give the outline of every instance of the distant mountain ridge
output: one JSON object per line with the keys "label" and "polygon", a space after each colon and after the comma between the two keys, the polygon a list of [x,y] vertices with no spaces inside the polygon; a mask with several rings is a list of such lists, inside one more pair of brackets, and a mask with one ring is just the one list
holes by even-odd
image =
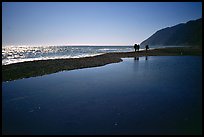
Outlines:
{"label": "distant mountain ridge", "polygon": [[147,45],[147,44],[151,46],[190,46],[201,46],[202,44],[202,18],[200,18],[200,19],[188,21],[187,23],[183,23],[170,27],[165,28],[158,31],[151,36],[147,39],[143,41],[140,45],[143,46]]}

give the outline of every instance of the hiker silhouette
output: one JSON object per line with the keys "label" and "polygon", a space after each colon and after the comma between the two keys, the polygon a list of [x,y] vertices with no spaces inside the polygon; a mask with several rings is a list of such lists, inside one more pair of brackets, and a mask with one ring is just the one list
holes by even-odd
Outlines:
{"label": "hiker silhouette", "polygon": [[134,44],[134,47],[136,53],[137,48],[137,44]]}
{"label": "hiker silhouette", "polygon": [[138,52],[140,48],[140,47],[139,43],[137,46]]}
{"label": "hiker silhouette", "polygon": [[146,51],[146,53],[149,48],[149,46],[147,44],[145,47]]}
{"label": "hiker silhouette", "polygon": [[135,52],[138,50],[139,51],[140,46],[136,44],[134,46]]}

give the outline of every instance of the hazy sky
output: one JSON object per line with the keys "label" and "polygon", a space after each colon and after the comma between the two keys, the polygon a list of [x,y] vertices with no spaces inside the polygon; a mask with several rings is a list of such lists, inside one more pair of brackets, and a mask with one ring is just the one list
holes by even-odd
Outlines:
{"label": "hazy sky", "polygon": [[36,2],[32,3],[21,2],[16,3],[12,2],[6,3],[2,3],[2,45],[78,45],[76,44],[89,45],[132,45],[135,43],[140,43],[158,30],[163,28],[192,20],[197,19],[202,17],[202,2],[126,2],[111,2],[113,3],[105,2],[87,2],[83,3],[81,2],[73,3],[69,2],[39,3]]}

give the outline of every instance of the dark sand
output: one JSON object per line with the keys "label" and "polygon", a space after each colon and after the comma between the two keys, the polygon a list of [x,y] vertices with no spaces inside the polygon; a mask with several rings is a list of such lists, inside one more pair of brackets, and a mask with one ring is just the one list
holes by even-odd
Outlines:
{"label": "dark sand", "polygon": [[149,50],[148,52],[144,51],[134,52],[129,52],[111,53],[107,53],[105,54],[92,57],[77,58],[63,59],[45,60],[33,61],[18,63],[7,65],[2,66],[2,81],[9,81],[18,79],[31,77],[40,76],[57,72],[65,70],[70,70],[86,68],[93,67],[101,66],[112,63],[117,63],[122,61],[121,57],[122,58],[132,57],[151,56],[174,56],[193,55],[197,55],[202,56],[202,50],[201,48],[183,47],[179,47],[177,48],[164,48]]}

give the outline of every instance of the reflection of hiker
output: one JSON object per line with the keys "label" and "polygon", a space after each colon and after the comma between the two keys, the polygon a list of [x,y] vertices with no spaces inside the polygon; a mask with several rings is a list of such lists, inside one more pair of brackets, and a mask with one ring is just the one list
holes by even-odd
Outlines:
{"label": "reflection of hiker", "polygon": [[134,60],[139,60],[139,57],[134,57]]}
{"label": "reflection of hiker", "polygon": [[146,51],[146,53],[149,48],[149,46],[147,44],[145,47]]}

